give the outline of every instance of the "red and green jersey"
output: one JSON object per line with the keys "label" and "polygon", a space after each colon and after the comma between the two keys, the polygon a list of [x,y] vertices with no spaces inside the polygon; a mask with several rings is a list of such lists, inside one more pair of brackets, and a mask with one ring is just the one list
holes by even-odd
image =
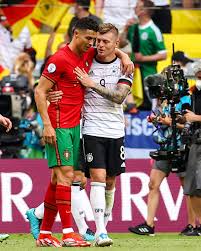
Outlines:
{"label": "red and green jersey", "polygon": [[74,69],[78,66],[82,69],[84,68],[87,73],[90,69],[95,52],[94,48],[91,48],[85,53],[80,57],[73,52],[71,50],[68,45],[51,56],[47,63],[42,75],[48,79],[54,84],[52,89],[55,91],[60,89],[63,93],[62,99],[56,103],[51,103],[48,108],[48,112],[53,128],[71,128],[76,126],[80,123],[81,109],[83,105],[84,99],[84,88],[78,81],[74,72]]}

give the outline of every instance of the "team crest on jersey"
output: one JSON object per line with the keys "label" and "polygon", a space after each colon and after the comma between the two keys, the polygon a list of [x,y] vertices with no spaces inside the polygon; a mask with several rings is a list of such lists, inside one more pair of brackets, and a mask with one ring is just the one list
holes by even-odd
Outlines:
{"label": "team crest on jersey", "polygon": [[143,32],[141,35],[142,40],[147,40],[148,36],[147,32]]}
{"label": "team crest on jersey", "polygon": [[93,157],[92,153],[88,153],[86,156],[87,162],[92,162],[93,161]]}
{"label": "team crest on jersey", "polygon": [[88,68],[89,64],[89,63],[86,61],[85,63]]}
{"label": "team crest on jersey", "polygon": [[70,159],[70,152],[67,150],[66,149],[63,153],[63,155],[67,161],[68,160]]}
{"label": "team crest on jersey", "polygon": [[52,63],[49,64],[47,69],[49,73],[51,73],[55,72],[56,69],[56,65]]}

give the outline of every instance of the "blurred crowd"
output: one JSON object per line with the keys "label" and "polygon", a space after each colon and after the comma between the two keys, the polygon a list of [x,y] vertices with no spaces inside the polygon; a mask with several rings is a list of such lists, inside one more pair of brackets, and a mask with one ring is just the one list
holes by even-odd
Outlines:
{"label": "blurred crowd", "polygon": [[[141,81],[142,89],[142,101],[135,100],[135,93],[138,83],[134,83],[132,92],[127,98],[125,102],[125,112],[131,113],[136,113],[141,110],[152,110],[156,102],[150,98],[147,88],[144,84],[144,80],[148,75],[157,73],[157,62],[166,59],[167,55],[162,33],[171,33],[172,26],[171,7],[176,7],[192,8],[201,6],[201,0],[196,0],[192,1],[184,0],[166,0],[96,0],[95,9],[95,14],[90,13],[89,9],[90,5],[90,0],[76,0],[74,7],[74,16],[70,22],[69,27],[64,36],[64,41],[58,45],[58,49],[62,47],[71,40],[74,25],[78,19],[88,16],[99,23],[105,22],[115,24],[120,32],[120,40],[119,47],[131,57],[135,64],[135,79]],[[42,132],[42,122],[37,112],[33,93],[38,80],[39,76],[35,77],[34,70],[37,63],[36,56],[36,49],[32,47],[29,29],[25,26],[20,33],[18,37],[14,39],[12,35],[12,28],[3,12],[0,9],[0,73],[6,71],[10,73],[5,77],[2,76],[0,88],[1,101],[0,106],[1,113],[5,116],[17,118],[16,126],[14,126],[13,139],[1,138],[1,147],[9,141],[15,140],[19,131],[22,133],[22,148],[19,152],[14,148],[12,157],[23,158],[44,158],[44,152],[43,142],[41,138]],[[193,76],[192,67],[194,60],[187,57],[183,51],[178,51],[173,54],[172,59],[175,63],[180,64],[183,69],[186,76]],[[45,63],[52,53],[52,47],[59,23],[51,32],[47,44],[44,61],[40,72],[42,72]],[[9,157],[2,149],[1,156]]]}

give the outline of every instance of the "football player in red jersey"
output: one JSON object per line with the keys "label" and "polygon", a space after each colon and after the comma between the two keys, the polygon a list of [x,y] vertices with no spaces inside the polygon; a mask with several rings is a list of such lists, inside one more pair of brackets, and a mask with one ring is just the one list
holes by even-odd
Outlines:
{"label": "football player in red jersey", "polygon": [[[70,44],[61,49],[51,56],[47,63],[35,92],[35,98],[38,110],[42,118],[44,126],[43,134],[43,138],[46,144],[46,150],[48,162],[48,166],[52,169],[52,175],[50,183],[46,193],[44,202],[45,206],[45,210],[40,232],[37,242],[37,246],[90,246],[90,243],[85,241],[77,234],[73,230],[71,220],[71,185],[74,177],[73,170],[78,166],[80,135],[80,116],[84,98],[84,89],[78,81],[73,69],[77,66],[84,69],[88,72],[92,62],[95,52],[92,47],[95,40],[98,27],[97,23],[89,18],[83,18],[78,21],[74,29],[73,38]],[[62,224],[63,232],[62,243],[52,236],[51,230],[58,210]],[[50,89],[63,91],[63,95],[62,99],[55,103],[51,103],[47,108],[46,96]]]}

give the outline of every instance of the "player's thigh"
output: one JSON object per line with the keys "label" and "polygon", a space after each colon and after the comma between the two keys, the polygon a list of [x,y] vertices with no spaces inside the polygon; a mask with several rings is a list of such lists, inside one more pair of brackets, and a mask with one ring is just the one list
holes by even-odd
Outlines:
{"label": "player's thigh", "polygon": [[74,154],[72,134],[71,129],[63,129],[60,128],[55,130],[56,132],[56,136],[57,140],[56,145],[46,144],[46,150],[48,162],[48,166],[51,168],[58,166],[74,166]]}
{"label": "player's thigh", "polygon": [[86,165],[88,168],[105,169],[106,167],[106,142],[105,138],[93,136],[85,135],[83,136],[84,144],[84,151],[86,163]]}
{"label": "player's thigh", "polygon": [[107,162],[107,169],[106,167],[107,172],[107,176],[112,177],[120,175],[120,174],[125,172],[125,166],[126,168],[125,162],[125,158],[124,141],[124,137],[120,137],[122,138],[114,139],[109,139],[108,142],[107,152],[106,156]]}
{"label": "player's thigh", "polygon": [[57,182],[58,186],[60,183],[60,185],[71,186],[72,182],[73,182],[74,172],[74,171],[72,166],[57,166],[59,167],[54,167],[53,170],[56,177]]}
{"label": "player's thigh", "polygon": [[84,151],[86,163],[86,173],[90,172],[90,176],[92,183],[93,181],[100,182],[106,182],[106,157],[107,139],[100,137],[85,135],[83,136],[84,144]]}

